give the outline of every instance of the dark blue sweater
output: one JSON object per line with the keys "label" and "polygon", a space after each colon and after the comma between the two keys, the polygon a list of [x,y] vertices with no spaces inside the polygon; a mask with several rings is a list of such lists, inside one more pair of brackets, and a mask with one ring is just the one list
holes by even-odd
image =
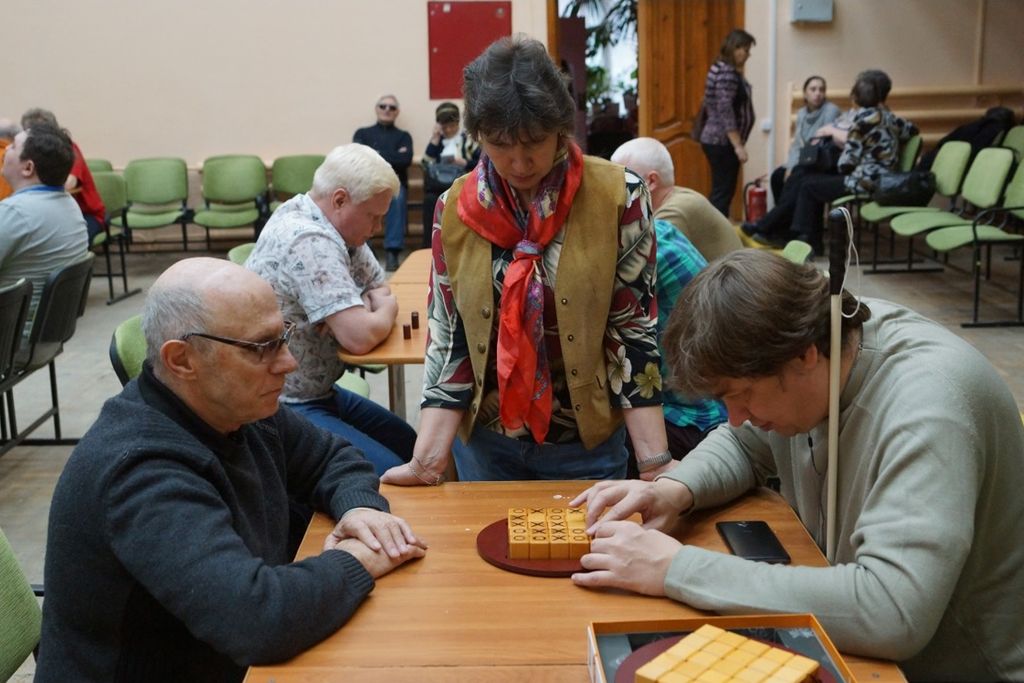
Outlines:
{"label": "dark blue sweater", "polygon": [[35,681],[240,681],[248,664],[277,662],[292,657],[338,630],[373,588],[374,580],[354,557],[344,551],[329,551],[293,564],[287,554],[290,497],[339,517],[354,506],[387,510],[372,465],[344,440],[317,428],[287,408],[224,437],[211,429],[145,368],[142,376],[105,404],[97,420],[70,457],[53,495],[47,543],[43,632]]}
{"label": "dark blue sweater", "polygon": [[408,182],[408,170],[413,158],[413,145],[411,136],[408,132],[391,125],[386,126],[378,123],[371,126],[358,129],[354,135],[353,142],[364,144],[376,150],[392,167],[398,176],[402,186],[407,188]]}

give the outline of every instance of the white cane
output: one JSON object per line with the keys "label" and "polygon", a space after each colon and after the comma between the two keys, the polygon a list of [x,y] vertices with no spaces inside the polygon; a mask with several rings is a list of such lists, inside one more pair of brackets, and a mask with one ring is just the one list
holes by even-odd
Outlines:
{"label": "white cane", "polygon": [[842,346],[842,293],[847,247],[848,229],[852,229],[850,213],[845,207],[831,210],[828,217],[830,241],[829,263],[830,323],[828,443],[826,526],[826,550],[828,562],[834,563],[837,542],[836,535],[836,516],[838,481],[838,460],[840,377]]}

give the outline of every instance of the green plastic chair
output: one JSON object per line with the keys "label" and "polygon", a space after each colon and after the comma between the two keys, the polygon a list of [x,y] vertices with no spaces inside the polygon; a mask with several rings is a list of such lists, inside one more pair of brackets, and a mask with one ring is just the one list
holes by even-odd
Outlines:
{"label": "green plastic chair", "polygon": [[244,265],[255,246],[255,243],[245,243],[232,248],[228,251],[227,256],[228,260],[238,265]]}
{"label": "green plastic chair", "polygon": [[311,189],[315,172],[325,160],[325,155],[292,155],[278,158],[274,160],[271,171],[271,186],[274,198],[270,205],[271,213],[277,209],[279,205],[294,195],[307,192]]}
{"label": "green plastic chair", "polygon": [[86,164],[90,172],[94,174],[98,172],[110,172],[114,170],[112,164],[109,160],[96,158],[92,158],[90,159],[86,159]]}
{"label": "green plastic chair", "polygon": [[[964,180],[961,195],[964,202],[980,211],[992,208],[999,204],[1013,161],[1013,154],[1009,149],[989,147],[981,150],[975,158]],[[891,219],[890,226],[894,233],[904,237],[911,238],[938,228],[960,224],[965,221],[964,216],[952,211],[939,211],[937,212],[920,212],[901,215]]]}
{"label": "green plastic chair", "polygon": [[813,253],[813,249],[811,245],[806,242],[799,240],[790,240],[781,251],[780,255],[794,263],[801,264],[806,263]]}
{"label": "green plastic chair", "polygon": [[131,160],[124,170],[128,208],[119,216],[111,217],[111,226],[126,229],[130,244],[134,231],[153,230],[176,224],[181,226],[183,250],[188,251],[187,225],[191,218],[191,210],[187,207],[188,193],[188,170],[184,159],[167,157]]}
{"label": "green plastic chair", "polygon": [[0,529],[0,681],[7,681],[35,649],[40,640],[42,615],[41,610],[32,587],[27,580],[5,535]]}
{"label": "green plastic chair", "polygon": [[1016,320],[979,321],[982,247],[986,252],[986,280],[991,277],[991,249],[997,245],[1010,245],[1019,248],[1024,242],[1024,235],[1008,232],[996,226],[984,224],[998,217],[1024,219],[1024,163],[1018,168],[1006,190],[1002,205],[980,212],[972,221],[936,229],[925,236],[929,247],[940,253],[948,253],[959,248],[970,246],[973,250],[972,271],[974,283],[972,320],[961,325],[964,327],[993,327],[1024,326],[1024,258],[1018,259],[1021,263],[1019,275]]}
{"label": "green plastic chair", "polygon": [[370,388],[368,383],[362,376],[346,370],[335,384],[339,387],[355,393],[364,398],[370,398]]}
{"label": "green plastic chair", "polygon": [[140,374],[147,351],[146,341],[141,326],[141,315],[135,315],[125,320],[116,327],[112,335],[108,352],[111,363],[116,375],[123,386]]}
{"label": "green plastic chair", "polygon": [[[123,229],[111,225],[111,217],[122,216],[127,206],[126,186],[123,177],[116,173],[108,171],[95,171],[93,175],[94,183],[107,211],[107,223],[102,231],[93,238],[91,247],[102,249],[106,265],[106,273],[93,273],[93,277],[107,277],[109,296],[106,303],[110,305],[140,292],[140,289],[129,290],[127,278],[125,258],[125,237]],[[114,272],[111,263],[110,246],[111,242],[116,242],[120,261],[120,272]],[[123,293],[115,297],[114,288],[114,277],[122,277]]]}
{"label": "green plastic chair", "polygon": [[1024,157],[1024,125],[1018,125],[1009,130],[1001,142],[1001,146],[1011,149],[1014,153],[1016,162],[1020,162]]}
{"label": "green plastic chair", "polygon": [[[971,153],[971,147],[969,143],[961,141],[951,141],[942,145],[935,157],[931,170],[935,178],[936,188],[935,196],[943,197],[949,200],[949,206],[951,210],[955,207],[955,199],[959,192]],[[874,201],[866,203],[861,207],[859,217],[872,228],[874,235],[874,244],[871,270],[866,272],[884,272],[878,270],[879,238],[879,224],[905,214],[939,212],[940,208],[929,206],[883,206]],[[913,236],[908,241],[908,257],[907,270],[913,270]],[[894,252],[894,245],[890,239],[890,253]],[[890,231],[890,238],[894,238],[896,233]]]}
{"label": "green plastic chair", "polygon": [[204,162],[202,172],[202,191],[206,208],[196,211],[192,222],[203,227],[206,232],[207,250],[211,249],[211,230],[233,229],[252,225],[256,238],[267,215],[267,197],[268,189],[266,168],[263,161],[255,155],[225,155],[208,158]]}

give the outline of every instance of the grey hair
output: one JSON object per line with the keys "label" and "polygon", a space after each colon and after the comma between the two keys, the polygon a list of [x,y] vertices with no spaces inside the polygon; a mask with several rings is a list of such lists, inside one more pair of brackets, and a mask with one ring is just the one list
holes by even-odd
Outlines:
{"label": "grey hair", "polygon": [[380,104],[383,100],[388,99],[394,100],[396,107],[400,108],[400,104],[398,99],[395,95],[391,94],[385,94],[380,96],[377,100],[376,104]]}
{"label": "grey hair", "polygon": [[8,139],[13,140],[22,129],[18,124],[8,119],[0,119],[0,139]]}
{"label": "grey hair", "polygon": [[642,176],[651,171],[656,171],[665,184],[674,184],[675,173],[673,161],[669,152],[663,143],[653,138],[647,137],[640,137],[628,141],[619,146],[611,156],[611,161],[631,168]]}
{"label": "grey hair", "polygon": [[160,349],[166,341],[178,339],[191,332],[205,332],[210,322],[206,310],[206,306],[200,293],[190,286],[171,285],[156,283],[149,291],[143,309],[141,324],[147,347],[146,358],[155,370],[159,370]]}
{"label": "grey hair", "polygon": [[316,199],[325,199],[339,188],[345,189],[353,202],[360,203],[385,190],[389,190],[393,196],[399,192],[400,181],[389,163],[378,153],[370,147],[357,143],[351,143],[334,148],[315,172],[311,194]]}
{"label": "grey hair", "polygon": [[523,34],[505,37],[493,43],[464,69],[464,126],[477,141],[485,138],[511,142],[540,140],[553,132],[567,137],[573,134],[576,108],[568,89],[567,79],[551,59],[542,43]]}

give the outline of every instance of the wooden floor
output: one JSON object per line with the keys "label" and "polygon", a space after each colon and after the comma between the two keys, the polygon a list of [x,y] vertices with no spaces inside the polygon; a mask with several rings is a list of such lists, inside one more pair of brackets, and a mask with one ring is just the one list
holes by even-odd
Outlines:
{"label": "wooden floor", "polygon": [[[965,254],[959,254],[945,272],[935,273],[849,276],[846,286],[857,294],[890,299],[905,304],[949,327],[985,354],[1008,382],[1020,406],[1024,409],[1024,328],[960,329],[959,323],[970,318],[972,283],[966,271],[969,264]],[[86,315],[80,320],[77,332],[57,361],[64,435],[81,435],[94,420],[103,401],[121,389],[108,361],[108,345],[113,328],[121,321],[142,311],[143,294],[107,307],[106,279],[94,278]],[[70,447],[19,447],[0,458],[0,523],[30,581],[42,583],[47,514],[54,485],[71,451]],[[983,284],[983,317],[1012,317],[1015,312],[1018,261],[1005,261],[1001,252],[993,258],[993,282]],[[20,421],[25,423],[50,400],[45,371],[20,384],[15,393]],[[133,254],[128,257],[132,286],[147,288],[161,271],[182,255]],[[418,422],[418,401],[422,374],[420,366],[409,366],[406,378],[411,424]],[[387,405],[385,374],[369,375],[373,399]],[[33,668],[31,658],[13,680],[23,682],[31,680]],[[51,434],[48,425],[40,430],[39,436]]]}

